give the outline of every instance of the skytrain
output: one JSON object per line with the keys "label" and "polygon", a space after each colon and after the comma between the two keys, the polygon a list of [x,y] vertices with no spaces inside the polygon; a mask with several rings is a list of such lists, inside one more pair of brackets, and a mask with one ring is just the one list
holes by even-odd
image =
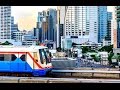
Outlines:
{"label": "skytrain", "polygon": [[52,68],[51,58],[49,54],[48,48],[44,46],[0,46],[0,75],[8,75],[25,76],[46,76],[49,71],[50,73],[50,71]]}

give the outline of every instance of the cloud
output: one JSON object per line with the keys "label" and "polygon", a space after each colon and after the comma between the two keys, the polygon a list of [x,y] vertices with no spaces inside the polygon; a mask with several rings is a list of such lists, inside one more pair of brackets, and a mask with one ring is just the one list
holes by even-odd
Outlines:
{"label": "cloud", "polygon": [[36,18],[33,16],[25,16],[18,19],[18,24],[19,30],[32,30],[35,26],[36,28]]}

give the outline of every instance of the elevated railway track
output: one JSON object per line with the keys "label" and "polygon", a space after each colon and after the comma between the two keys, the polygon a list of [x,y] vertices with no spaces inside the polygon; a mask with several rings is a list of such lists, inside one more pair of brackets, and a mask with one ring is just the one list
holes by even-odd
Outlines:
{"label": "elevated railway track", "polygon": [[120,79],[120,71],[113,71],[99,70],[67,70],[63,69],[61,70],[57,69],[59,70],[52,70],[51,72],[54,77],[75,77],[84,78],[82,77],[87,78],[106,78],[110,79],[111,78],[115,78]]}
{"label": "elevated railway track", "polygon": [[0,83],[120,83],[120,80],[118,79],[91,79],[77,78],[55,78],[41,77],[0,77]]}

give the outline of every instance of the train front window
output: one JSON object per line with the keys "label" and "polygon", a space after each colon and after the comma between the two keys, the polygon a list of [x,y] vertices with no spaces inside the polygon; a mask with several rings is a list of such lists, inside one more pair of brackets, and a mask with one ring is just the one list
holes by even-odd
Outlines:
{"label": "train front window", "polygon": [[42,65],[45,61],[46,63],[46,64],[51,62],[49,52],[47,49],[39,49],[40,57],[40,58]]}
{"label": "train front window", "polygon": [[51,61],[51,57],[50,53],[48,49],[44,49],[44,52],[46,57],[47,63],[50,63]]}
{"label": "train front window", "polygon": [[44,63],[43,60],[42,53],[42,49],[39,49],[40,58],[40,62],[43,64]]}
{"label": "train front window", "polygon": [[49,63],[50,63],[49,57],[49,53],[47,49],[44,49],[44,53],[46,60],[46,64]]}
{"label": "train front window", "polygon": [[42,65],[45,61],[47,65],[47,57],[45,52],[44,49],[39,49],[40,57],[40,58]]}

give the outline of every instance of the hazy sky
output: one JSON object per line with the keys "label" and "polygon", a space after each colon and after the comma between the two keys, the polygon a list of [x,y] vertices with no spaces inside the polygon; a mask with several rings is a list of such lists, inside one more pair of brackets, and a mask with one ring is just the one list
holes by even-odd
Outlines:
{"label": "hazy sky", "polygon": [[[38,12],[45,10],[47,10],[49,8],[57,9],[57,6],[12,6],[12,17],[13,15],[15,19],[15,23],[18,23],[18,26],[20,30],[25,30],[23,29],[27,30],[31,30],[35,27],[36,27],[37,16]],[[108,6],[108,11],[111,11],[112,13],[113,9],[112,6]]]}

